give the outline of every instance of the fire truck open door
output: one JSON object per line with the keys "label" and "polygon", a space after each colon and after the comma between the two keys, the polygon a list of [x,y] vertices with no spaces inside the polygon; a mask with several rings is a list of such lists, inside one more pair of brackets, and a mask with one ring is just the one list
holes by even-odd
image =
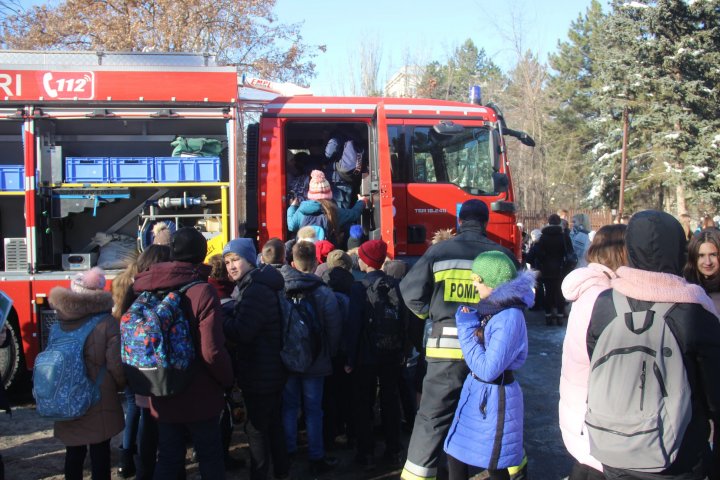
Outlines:
{"label": "fire truck open door", "polygon": [[[380,231],[379,237],[386,241],[388,248],[387,254],[391,258],[395,258],[395,231],[391,163],[386,112],[384,102],[379,102],[374,121],[374,145],[370,157],[370,180],[375,220]],[[377,238],[377,234],[370,237]]]}

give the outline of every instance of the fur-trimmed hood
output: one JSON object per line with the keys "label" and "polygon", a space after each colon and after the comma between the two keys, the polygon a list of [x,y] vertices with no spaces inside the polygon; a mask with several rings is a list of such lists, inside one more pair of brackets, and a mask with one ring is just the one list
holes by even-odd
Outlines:
{"label": "fur-trimmed hood", "polygon": [[518,271],[518,275],[513,279],[496,287],[491,293],[489,297],[481,301],[480,304],[488,303],[500,306],[515,303],[519,300],[528,307],[532,306],[534,302],[534,288],[536,281],[537,271],[532,270]]}
{"label": "fur-trimmed hood", "polygon": [[65,287],[54,287],[50,292],[48,300],[50,304],[58,313],[59,320],[76,320],[91,315],[105,312],[109,313],[113,306],[112,293],[102,290],[98,290],[85,293],[77,293]]}

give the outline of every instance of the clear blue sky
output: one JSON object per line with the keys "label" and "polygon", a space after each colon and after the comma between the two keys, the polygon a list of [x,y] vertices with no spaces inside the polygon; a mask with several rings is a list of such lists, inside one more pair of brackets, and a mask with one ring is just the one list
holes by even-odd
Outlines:
{"label": "clear blue sky", "polygon": [[523,49],[535,51],[543,62],[548,54],[555,51],[558,40],[565,40],[571,23],[587,10],[590,0],[305,0],[277,0],[275,11],[283,24],[303,22],[302,35],[306,44],[327,44],[327,52],[315,58],[317,76],[310,84],[314,94],[350,94],[351,64],[359,72],[360,44],[376,45],[382,60],[378,75],[380,86],[410,58],[421,64],[436,60],[443,63],[454,49],[469,38],[505,71],[514,65],[516,54],[512,39],[514,26],[522,42]]}
{"label": "clear blue sky", "polygon": [[[368,48],[374,45],[381,59],[378,78],[380,87],[402,66],[409,63],[422,65],[436,60],[443,63],[453,50],[469,38],[502,68],[506,71],[515,64],[516,54],[512,36],[521,39],[523,50],[535,51],[544,62],[548,54],[555,51],[558,40],[565,40],[571,22],[586,12],[591,0],[325,0],[276,0],[275,10],[281,23],[302,23],[303,40],[310,45],[327,45],[327,51],[318,55],[315,59],[317,76],[311,81],[311,88],[316,95],[337,95],[357,93],[352,91],[353,78],[359,78],[360,46],[364,44]],[[49,3],[45,0],[20,0],[24,6]]]}

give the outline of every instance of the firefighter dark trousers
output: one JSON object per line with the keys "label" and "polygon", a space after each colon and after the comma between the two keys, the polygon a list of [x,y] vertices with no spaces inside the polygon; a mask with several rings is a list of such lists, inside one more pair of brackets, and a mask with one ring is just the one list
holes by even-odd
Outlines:
{"label": "firefighter dark trousers", "polygon": [[401,475],[402,480],[416,480],[435,479],[437,474],[438,461],[442,446],[451,425],[461,393],[463,384],[469,372],[467,365],[464,360],[456,361],[439,361],[428,358],[427,372],[424,378],[421,402],[416,416],[408,450],[407,460]]}

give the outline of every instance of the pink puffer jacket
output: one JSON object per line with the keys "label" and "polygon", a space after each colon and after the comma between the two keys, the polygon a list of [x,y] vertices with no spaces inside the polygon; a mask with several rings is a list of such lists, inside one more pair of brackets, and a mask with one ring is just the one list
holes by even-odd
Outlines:
{"label": "pink puffer jacket", "polygon": [[591,263],[586,267],[576,269],[567,275],[562,284],[562,293],[568,301],[573,302],[567,323],[567,331],[564,339],[560,383],[559,422],[564,443],[569,453],[579,462],[602,471],[601,463],[590,455],[589,440],[585,430],[585,418],[590,364],[586,344],[586,336],[594,304],[600,293],[612,287],[611,280],[615,275],[612,270],[600,264]]}

